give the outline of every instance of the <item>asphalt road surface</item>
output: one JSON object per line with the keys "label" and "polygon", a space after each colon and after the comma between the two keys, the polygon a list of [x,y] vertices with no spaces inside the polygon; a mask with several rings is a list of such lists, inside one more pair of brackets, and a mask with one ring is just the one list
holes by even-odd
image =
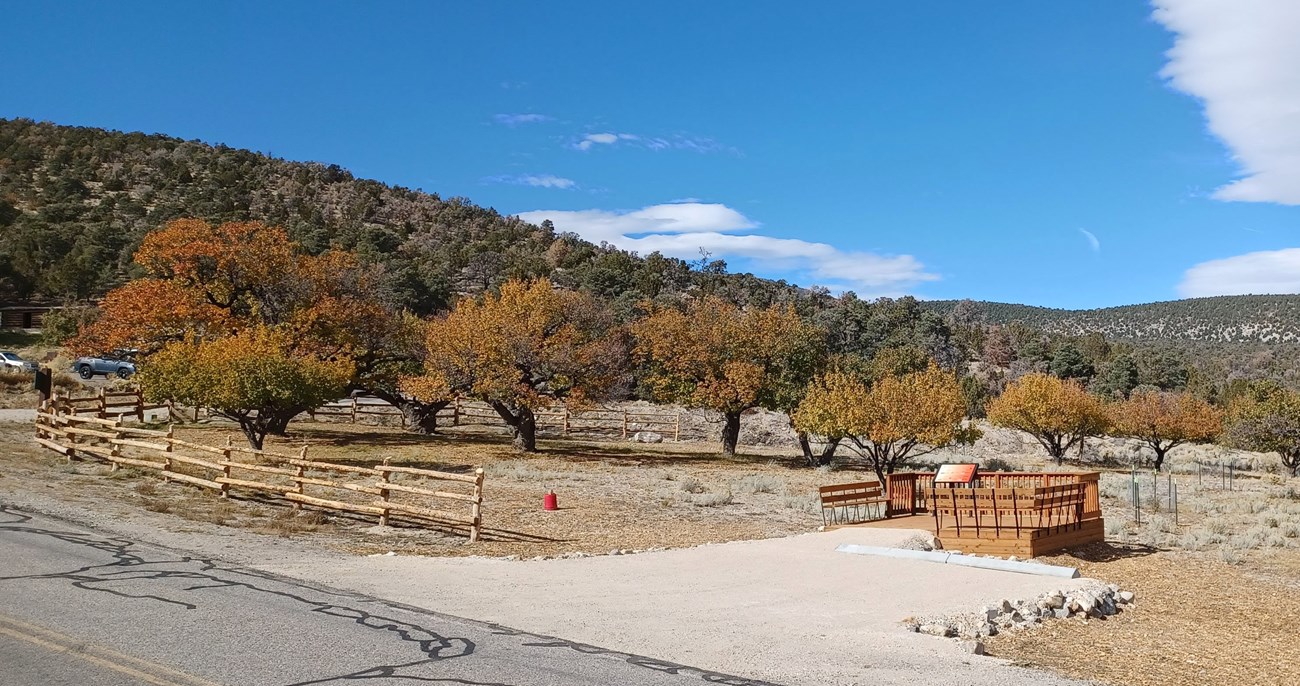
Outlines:
{"label": "asphalt road surface", "polygon": [[577,685],[678,686],[694,684],[763,685],[758,682],[399,605],[363,595],[311,585],[94,532],[52,519],[0,509],[0,686],[164,686],[358,684],[373,686],[420,683],[497,686]]}

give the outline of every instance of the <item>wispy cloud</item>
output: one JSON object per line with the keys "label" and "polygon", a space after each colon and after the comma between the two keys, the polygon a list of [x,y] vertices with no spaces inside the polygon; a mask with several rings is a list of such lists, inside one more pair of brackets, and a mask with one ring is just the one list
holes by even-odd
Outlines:
{"label": "wispy cloud", "polygon": [[1289,248],[1280,250],[1256,252],[1200,263],[1187,270],[1177,289],[1183,297],[1201,297],[1219,295],[1262,294],[1283,294],[1300,293],[1300,248]]}
{"label": "wispy cloud", "polygon": [[666,150],[682,150],[700,153],[710,153],[727,152],[739,155],[739,150],[721,144],[712,138],[680,134],[665,136],[647,136],[639,134],[606,132],[586,134],[570,142],[570,147],[583,151],[588,151],[597,146],[611,146],[618,145],[655,151]]}
{"label": "wispy cloud", "polygon": [[577,188],[578,184],[574,180],[549,174],[525,174],[521,175],[502,175],[487,177],[482,180],[486,183],[490,183],[531,186],[536,187],[562,189],[568,190]]}
{"label": "wispy cloud", "polygon": [[1243,177],[1217,189],[1213,197],[1223,200],[1300,204],[1300,69],[1295,69],[1300,60],[1300,2],[1289,0],[1234,0],[1228,3],[1211,0],[1154,0],[1154,19],[1176,35],[1162,74],[1173,87],[1202,100],[1209,130],[1226,144],[1239,166]]}
{"label": "wispy cloud", "polygon": [[1078,228],[1079,232],[1086,238],[1090,247],[1093,252],[1100,252],[1101,248],[1101,244],[1098,238],[1091,232],[1086,229]]}
{"label": "wispy cloud", "polygon": [[621,248],[646,254],[656,252],[685,259],[696,259],[702,249],[717,257],[746,259],[765,269],[798,275],[801,281],[823,285],[836,290],[853,290],[863,295],[892,295],[902,293],[921,283],[939,279],[911,255],[881,255],[864,251],[842,250],[829,244],[761,235],[750,232],[759,225],[734,209],[719,203],[684,202],[654,205],[631,211],[584,210],[576,211],[541,210],[521,213],[520,217],[535,224],[550,219],[559,230],[574,232],[593,242],[605,241]]}
{"label": "wispy cloud", "polygon": [[525,124],[539,123],[553,121],[554,118],[546,115],[533,113],[517,113],[513,114],[496,114],[493,118],[496,123],[508,126],[513,127]]}

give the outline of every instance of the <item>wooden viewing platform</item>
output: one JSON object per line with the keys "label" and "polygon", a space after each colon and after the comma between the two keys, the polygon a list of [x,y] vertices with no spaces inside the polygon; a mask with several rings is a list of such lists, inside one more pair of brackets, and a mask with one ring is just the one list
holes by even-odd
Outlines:
{"label": "wooden viewing platform", "polygon": [[1099,499],[1099,472],[1016,473],[981,473],[970,486],[934,485],[933,473],[900,473],[887,476],[885,491],[888,502],[885,519],[856,521],[852,525],[931,529],[946,548],[972,553],[1032,557],[1071,547],[1104,540],[1104,528]]}

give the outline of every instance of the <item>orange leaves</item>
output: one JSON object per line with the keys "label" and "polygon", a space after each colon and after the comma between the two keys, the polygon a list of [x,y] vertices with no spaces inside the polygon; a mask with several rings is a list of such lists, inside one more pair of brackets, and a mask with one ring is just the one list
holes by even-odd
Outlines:
{"label": "orange leaves", "polygon": [[555,290],[547,280],[528,282],[513,280],[503,285],[499,295],[486,294],[481,300],[467,299],[460,301],[450,314],[427,325],[427,361],[424,375],[403,379],[403,390],[426,402],[462,394],[519,407],[536,408],[565,397],[577,400],[601,396],[624,380],[627,348],[609,313],[587,295]]}
{"label": "orange leaves", "polygon": [[1112,407],[1111,417],[1116,434],[1146,441],[1182,443],[1213,441],[1222,431],[1223,413],[1208,403],[1188,393],[1168,393],[1151,390],[1134,392],[1128,400],[1117,403]]}
{"label": "orange leaves", "polygon": [[645,369],[641,382],[657,400],[702,406],[728,413],[759,405],[782,409],[796,405],[804,387],[825,359],[824,331],[803,321],[789,306],[775,306],[761,310],[745,311],[714,296],[689,303],[684,311],[659,307],[632,325],[637,357]]}
{"label": "orange leaves", "polygon": [[100,305],[100,315],[94,323],[82,329],[69,345],[78,355],[122,349],[139,349],[147,353],[169,341],[178,340],[188,335],[205,337],[223,334],[232,323],[229,313],[203,300],[193,291],[174,281],[147,278],[133,281],[110,292]]}

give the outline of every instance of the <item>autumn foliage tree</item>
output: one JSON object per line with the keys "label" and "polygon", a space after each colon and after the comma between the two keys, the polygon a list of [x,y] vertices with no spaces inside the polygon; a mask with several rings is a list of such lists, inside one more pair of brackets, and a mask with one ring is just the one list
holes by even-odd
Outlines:
{"label": "autumn foliage tree", "polygon": [[720,298],[709,297],[689,302],[683,309],[653,306],[646,315],[632,324],[636,357],[641,369],[640,383],[654,400],[711,409],[723,414],[722,446],[724,453],[734,454],[739,436],[741,414],[752,406],[790,412],[799,404],[808,383],[824,363],[826,355],[825,331],[801,319],[791,306],[774,306],[763,309],[743,310]]}
{"label": "autumn foliage tree", "polygon": [[799,429],[822,436],[848,440],[867,461],[881,481],[907,460],[953,444],[970,444],[980,436],[979,430],[964,426],[965,404],[956,375],[932,364],[923,371],[906,373],[900,376],[885,375],[872,382],[859,375],[837,370],[816,378],[794,415],[794,423]]}
{"label": "autumn foliage tree", "polygon": [[1276,452],[1280,457],[1283,465],[1293,476],[1300,475],[1300,393],[1271,382],[1259,382],[1251,385],[1231,401],[1227,412],[1225,442],[1234,447],[1261,452]]}
{"label": "autumn foliage tree", "polygon": [[1088,437],[1105,434],[1109,427],[1109,416],[1102,401],[1086,392],[1079,383],[1040,373],[1031,373],[1012,382],[1001,395],[987,404],[987,417],[995,425],[1023,431],[1033,436],[1059,464],[1067,451]]}
{"label": "autumn foliage tree", "polygon": [[1170,393],[1151,390],[1136,392],[1127,400],[1111,405],[1111,421],[1113,434],[1140,440],[1151,448],[1155,454],[1154,469],[1159,471],[1168,452],[1175,447],[1187,443],[1214,441],[1222,431],[1223,413],[1208,403],[1188,393]]}
{"label": "autumn foliage tree", "polygon": [[556,289],[546,280],[528,282],[513,280],[503,284],[499,293],[461,300],[448,315],[427,324],[424,374],[403,379],[403,390],[427,402],[446,400],[460,395],[486,401],[512,430],[515,447],[528,453],[536,450],[536,411],[565,399],[577,405],[605,398],[626,387],[628,344],[610,312],[589,295]]}
{"label": "autumn foliage tree", "polygon": [[268,432],[287,423],[293,416],[338,397],[344,391],[353,372],[351,360],[328,360],[294,353],[282,334],[266,327],[256,326],[228,336],[210,339],[195,337],[168,343],[150,357],[138,375],[147,398],[153,401],[172,400],[197,406],[203,406],[238,423],[252,448],[261,449]]}
{"label": "autumn foliage tree", "polygon": [[[137,349],[144,359],[143,370],[157,365],[154,358],[170,348],[173,360],[177,350],[202,351],[220,342],[231,359],[279,346],[277,355],[308,365],[321,363],[335,370],[350,367],[349,382],[355,386],[391,354],[395,313],[383,303],[384,281],[350,254],[332,250],[319,255],[305,254],[281,229],[256,222],[236,222],[214,225],[198,220],[177,220],[147,235],[133,258],[144,275],[107,294],[96,321],[82,328],[70,344],[78,352],[107,352],[120,349]],[[257,410],[251,406],[242,410],[230,406],[231,398],[260,398],[235,392],[239,379],[228,376],[232,394],[220,394],[212,384],[195,385],[191,374],[174,384],[154,373],[140,377],[147,393],[190,391],[172,398],[218,409],[233,417]],[[263,412],[249,438],[260,430],[283,434],[291,407],[307,408],[318,400],[315,389],[332,387],[313,383],[298,398],[286,397],[289,387],[279,386],[277,403],[285,409]],[[213,394],[209,403],[192,390],[202,389]],[[160,367],[174,373],[184,371],[176,364]]]}

